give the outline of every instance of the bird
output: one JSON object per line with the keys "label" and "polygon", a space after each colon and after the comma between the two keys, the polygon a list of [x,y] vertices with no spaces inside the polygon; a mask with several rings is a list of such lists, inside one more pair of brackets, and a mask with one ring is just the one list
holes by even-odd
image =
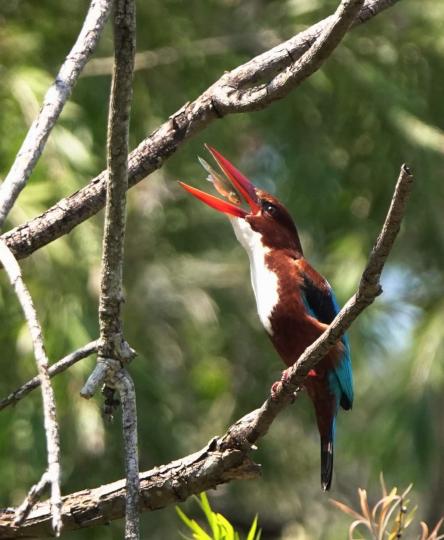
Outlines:
{"label": "bird", "polygon": [[[307,347],[319,337],[336,316],[340,309],[334,293],[328,281],[312,267],[305,257],[296,226],[288,210],[276,197],[257,187],[220,153],[210,146],[206,146],[222,173],[217,172],[203,159],[199,158],[216,190],[225,200],[180,181],[181,186],[192,195],[210,207],[228,216],[237,239],[249,256],[251,281],[259,318],[276,351],[287,366],[292,366]],[[329,490],[332,482],[336,419],[339,409],[351,410],[353,402],[353,385],[350,349],[348,337],[344,335],[316,366],[310,370],[302,385],[313,404],[320,437],[321,484],[323,491]]]}

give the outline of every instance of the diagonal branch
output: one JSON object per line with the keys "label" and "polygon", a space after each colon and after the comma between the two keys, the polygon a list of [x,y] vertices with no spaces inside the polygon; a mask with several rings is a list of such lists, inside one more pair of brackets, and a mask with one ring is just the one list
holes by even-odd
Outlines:
{"label": "diagonal branch", "polygon": [[[89,356],[97,351],[98,341],[93,341],[69,354],[50,366],[49,365],[48,374],[50,378],[64,371],[79,361]],[[19,401],[27,395],[33,390],[41,385],[41,379],[37,376],[31,379],[12,392],[6,397],[0,400],[0,411],[11,405],[15,405]]]}
{"label": "diagonal branch", "polygon": [[95,50],[112,5],[112,0],[92,0],[91,4],[78,37],[73,47],[61,67],[54,82],[47,91],[39,114],[31,126],[11,168],[0,188],[0,229],[8,214],[25,185],[42,153],[47,140],[64,107],[81,72],[89,58]]}
{"label": "diagonal branch", "polygon": [[[226,93],[226,88],[231,87],[233,91],[245,89],[247,93],[264,84],[264,79],[272,80],[278,73],[283,72],[290,66],[295,65],[298,60],[313,44],[322,32],[331,22],[330,16],[283,43],[265,52],[242,65],[225,74],[194,101],[187,103],[139,145],[129,156],[128,185],[133,186],[163,165],[164,161],[189,139],[204,129],[212,122],[220,118],[221,114],[215,105],[218,92]],[[6,233],[2,237],[18,259],[26,257],[36,250],[69,232],[75,227],[99,211],[105,205],[106,173],[102,172],[86,186],[72,195],[63,199],[41,215]],[[353,26],[367,22],[384,10],[395,4],[399,0],[367,0],[355,18]],[[243,110],[234,108],[226,112],[231,114]]]}
{"label": "diagonal branch", "polygon": [[31,296],[22,278],[19,265],[11,252],[4,242],[0,239],[0,261],[3,265],[20,303],[30,331],[39,376],[42,388],[42,395],[48,462],[48,467],[38,484],[32,488],[23,505],[19,510],[16,521],[21,522],[29,512],[46,485],[51,484],[51,499],[52,527],[55,534],[59,536],[62,528],[60,478],[60,450],[59,431],[56,416],[55,398],[48,373],[48,360],[44,346],[42,331]]}
{"label": "diagonal branch", "polygon": [[[370,255],[356,294],[350,299],[320,338],[309,347],[289,370],[288,377],[275,392],[273,398],[269,397],[262,406],[243,417],[230,427],[223,437],[215,437],[201,451],[182,459],[140,474],[140,494],[139,511],[152,511],[185,500],[190,496],[235,479],[250,479],[258,476],[260,469],[249,457],[255,443],[266,434],[277,415],[292,401],[294,393],[307,374],[325,355],[329,348],[335,344],[364,309],[369,306],[381,292],[379,280],[385,263],[399,231],[413,183],[413,176],[404,164],[401,169],[389,210],[380,234]],[[122,517],[124,512],[124,493],[125,479],[91,490],[86,490],[68,495],[63,500],[63,516],[66,529],[73,529],[105,523]],[[43,536],[47,533],[50,516],[48,504],[41,502],[19,529],[13,527],[10,511],[0,512],[0,539],[28,536]]]}

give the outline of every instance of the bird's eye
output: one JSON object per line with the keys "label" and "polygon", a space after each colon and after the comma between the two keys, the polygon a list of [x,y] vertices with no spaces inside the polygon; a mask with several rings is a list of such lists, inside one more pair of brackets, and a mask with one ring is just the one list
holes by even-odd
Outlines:
{"label": "bird's eye", "polygon": [[273,204],[268,201],[263,201],[262,206],[263,211],[268,215],[271,217],[275,216],[277,212],[277,207]]}

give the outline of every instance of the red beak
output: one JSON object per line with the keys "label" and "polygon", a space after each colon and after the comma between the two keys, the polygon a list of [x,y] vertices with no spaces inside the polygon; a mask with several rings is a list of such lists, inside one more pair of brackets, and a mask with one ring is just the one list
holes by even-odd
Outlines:
{"label": "red beak", "polygon": [[[207,145],[205,146],[213,156],[219,167],[236,190],[250,207],[251,213],[256,214],[260,209],[256,189],[253,183],[249,181],[246,177],[215,149]],[[239,205],[228,202],[190,186],[182,182],[178,182],[182,187],[207,205],[223,213],[237,217],[245,218],[249,213]],[[215,187],[223,196],[227,194],[214,183]]]}

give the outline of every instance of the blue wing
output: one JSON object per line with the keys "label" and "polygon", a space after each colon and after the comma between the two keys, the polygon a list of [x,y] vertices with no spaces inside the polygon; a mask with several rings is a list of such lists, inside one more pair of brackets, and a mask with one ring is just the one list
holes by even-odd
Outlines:
{"label": "blue wing", "polygon": [[[317,285],[304,273],[304,281],[302,286],[302,290],[304,302],[311,315],[324,324],[330,324],[340,310],[334,292],[325,280],[322,288]],[[353,401],[353,388],[352,371],[350,349],[348,335],[342,336],[342,343],[344,347],[344,353],[338,365],[335,369],[329,381],[333,388],[335,394],[340,396],[340,404],[345,409],[351,409]]]}

